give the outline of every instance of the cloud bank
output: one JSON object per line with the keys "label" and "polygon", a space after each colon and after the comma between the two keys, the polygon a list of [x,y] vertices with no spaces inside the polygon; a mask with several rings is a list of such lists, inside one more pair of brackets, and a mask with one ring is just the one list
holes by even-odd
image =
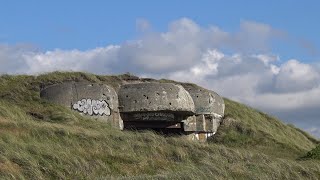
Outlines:
{"label": "cloud bank", "polygon": [[0,73],[19,74],[36,74],[58,70],[69,71],[85,71],[100,74],[115,74],[130,72],[137,75],[158,78],[168,78],[181,81],[193,82],[214,90],[226,97],[237,100],[278,116],[286,121],[297,125],[320,137],[320,96],[320,66],[305,63],[297,59],[281,60],[278,55],[273,54],[270,49],[273,40],[284,38],[286,33],[273,28],[269,25],[251,21],[241,21],[239,30],[235,32],[227,32],[215,26],[202,27],[189,19],[183,18],[169,24],[167,32],[156,32],[146,31],[151,26],[146,20],[138,20],[137,28],[145,32],[139,39],[118,45],[110,45],[84,51],[76,50],[57,50],[41,52],[24,46],[0,45]]}

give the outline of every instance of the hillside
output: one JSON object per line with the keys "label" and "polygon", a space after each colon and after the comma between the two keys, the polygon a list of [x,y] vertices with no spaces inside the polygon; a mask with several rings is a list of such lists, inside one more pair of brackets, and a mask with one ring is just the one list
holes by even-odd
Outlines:
{"label": "hillside", "polygon": [[[106,82],[117,89],[129,75],[111,76],[100,76],[84,73],[68,73],[56,72],[35,77],[22,75],[15,76],[5,75],[0,76],[0,178],[13,179],[101,179],[107,178],[140,179],[248,179],[320,179],[320,159],[312,157],[302,158],[313,152],[318,152],[317,144],[320,142],[295,126],[285,124],[275,118],[254,109],[225,98],[226,107],[225,118],[217,134],[206,143],[192,142],[181,136],[164,137],[151,131],[137,132],[117,130],[104,123],[88,119],[69,109],[42,100],[39,96],[40,87],[58,82],[74,80],[74,81],[87,80],[93,82]],[[151,79],[145,79],[142,81],[156,81]]]}

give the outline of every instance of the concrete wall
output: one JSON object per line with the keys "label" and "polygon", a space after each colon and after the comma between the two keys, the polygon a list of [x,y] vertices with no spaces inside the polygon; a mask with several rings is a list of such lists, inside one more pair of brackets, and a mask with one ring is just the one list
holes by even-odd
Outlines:
{"label": "concrete wall", "polygon": [[59,104],[65,106],[86,116],[96,119],[100,121],[104,121],[112,124],[112,126],[122,129],[123,127],[122,121],[118,109],[118,98],[117,94],[113,88],[105,84],[101,84],[86,82],[65,82],[65,83],[49,86],[42,90],[40,93],[41,98],[43,98],[54,103]]}
{"label": "concrete wall", "polygon": [[188,91],[192,98],[194,102],[195,106],[195,110],[196,114],[215,114],[219,116],[224,116],[224,102],[222,98],[216,93],[213,91],[208,90],[197,85],[185,83],[181,85]]}
{"label": "concrete wall", "polygon": [[193,114],[195,110],[193,101],[191,97],[187,91],[180,85],[169,83],[160,83],[153,82],[149,83],[145,83],[131,84],[122,85],[119,91],[119,104],[120,112],[126,113],[131,112],[162,111],[181,112],[179,113]]}
{"label": "concrete wall", "polygon": [[192,98],[194,102],[195,106],[195,111],[196,115],[185,120],[184,121],[184,130],[189,132],[193,131],[194,132],[204,132],[215,133],[220,125],[221,120],[224,115],[224,107],[225,107],[223,99],[216,93],[214,92],[193,84],[185,83],[181,85],[188,91]]}

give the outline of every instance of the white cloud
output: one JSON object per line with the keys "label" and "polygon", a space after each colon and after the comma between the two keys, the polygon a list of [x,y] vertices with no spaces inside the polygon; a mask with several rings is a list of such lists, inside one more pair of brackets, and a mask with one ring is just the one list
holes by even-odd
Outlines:
{"label": "white cloud", "polygon": [[109,73],[113,72],[109,69],[108,64],[115,62],[117,53],[119,46],[113,46],[112,45],[105,47],[101,48],[97,48],[90,50],[86,51],[72,50],[67,51],[56,49],[58,50],[43,52],[30,52],[24,53],[21,57],[24,61],[25,67],[19,70],[19,73],[35,74],[44,72],[48,72],[60,70],[67,71],[85,71],[97,73]]}
{"label": "white cloud", "polygon": [[31,51],[35,50],[33,48],[29,46],[23,45],[10,46],[5,44],[0,45],[0,74],[3,73],[17,73],[21,72],[25,70],[24,68],[26,65],[26,63],[22,56],[30,51]]}
{"label": "white cloud", "polygon": [[266,66],[273,62],[278,61],[280,59],[279,56],[272,55],[262,54],[256,54],[258,55],[253,55],[253,57],[255,57],[263,62]]}
{"label": "white cloud", "polygon": [[247,43],[252,44],[259,47],[263,49],[267,48],[266,46],[269,42],[274,34],[274,32],[273,28],[266,24],[249,21],[242,21],[240,25],[241,31],[237,34],[236,38],[240,41],[240,43],[245,45],[244,41],[247,41]]}
{"label": "white cloud", "polygon": [[[152,32],[147,33],[137,40],[126,42],[120,45],[111,45],[83,51],[77,50],[57,50],[42,52],[16,46],[0,45],[0,73],[23,73],[34,74],[58,70],[83,71],[101,74],[106,74],[130,72],[142,76],[147,76],[157,78],[169,78],[177,80],[193,82],[214,90],[224,96],[237,100],[273,113],[281,115],[285,112],[287,121],[295,121],[301,123],[294,114],[296,111],[302,112],[308,109],[320,109],[320,66],[315,66],[295,60],[280,61],[279,56],[268,51],[272,39],[280,37],[283,33],[265,24],[249,21],[242,21],[238,32],[226,32],[216,26],[202,27],[189,19],[183,18],[169,24],[168,31],[160,33]],[[143,31],[151,28],[149,23],[144,20],[139,20],[136,25]],[[318,119],[320,112],[313,110],[309,119]],[[311,127],[319,126],[319,120],[308,121]],[[319,131],[309,130],[315,134]]]}
{"label": "white cloud", "polygon": [[320,79],[320,74],[311,65],[302,63],[297,60],[290,60],[285,63],[281,65],[279,73],[276,79],[275,86],[275,88],[281,92],[294,92],[298,91],[311,89],[316,87],[319,85]]}
{"label": "white cloud", "polygon": [[273,92],[262,94],[257,94],[255,98],[250,100],[250,104],[255,104],[260,107],[272,110],[274,109],[281,110],[287,110],[303,108],[320,107],[320,99],[319,95],[320,91],[320,87],[316,87],[316,88],[309,89],[304,91],[297,92],[281,93],[273,93]]}

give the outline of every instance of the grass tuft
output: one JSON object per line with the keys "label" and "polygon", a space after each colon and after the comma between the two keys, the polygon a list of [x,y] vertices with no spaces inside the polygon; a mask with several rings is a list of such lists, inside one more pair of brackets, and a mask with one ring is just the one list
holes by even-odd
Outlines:
{"label": "grass tuft", "polygon": [[318,146],[310,151],[304,156],[300,159],[315,159],[320,160],[320,143]]}

